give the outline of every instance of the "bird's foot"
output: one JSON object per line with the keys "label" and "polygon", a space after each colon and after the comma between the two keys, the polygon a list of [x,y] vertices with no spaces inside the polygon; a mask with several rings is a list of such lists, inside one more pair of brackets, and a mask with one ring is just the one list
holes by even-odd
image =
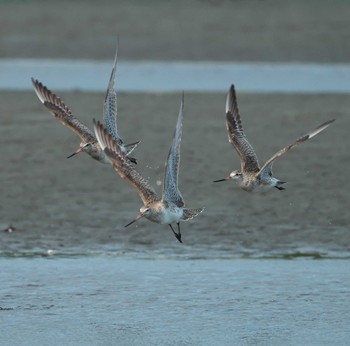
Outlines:
{"label": "bird's foot", "polygon": [[179,224],[178,225],[178,232],[175,232],[171,224],[169,224],[170,227],[177,240],[181,243],[183,243],[181,238],[181,234]]}
{"label": "bird's foot", "polygon": [[286,188],[278,186],[276,186],[274,187],[280,190],[286,190]]}

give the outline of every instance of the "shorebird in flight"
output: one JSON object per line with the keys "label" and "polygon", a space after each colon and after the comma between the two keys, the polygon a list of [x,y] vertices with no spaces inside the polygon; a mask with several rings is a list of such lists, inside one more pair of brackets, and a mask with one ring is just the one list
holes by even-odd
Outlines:
{"label": "shorebird in flight", "polygon": [[[72,154],[67,157],[67,159],[82,152],[86,152],[88,154],[94,159],[102,163],[107,164],[111,163],[107,156],[101,149],[93,132],[86,126],[77,119],[63,101],[40,82],[32,78],[34,89],[39,99],[45,106],[61,123],[69,128],[81,138],[81,142],[79,148]],[[117,59],[117,49],[116,51],[115,59],[104,101],[103,113],[103,117],[106,128],[125,154],[129,155],[135,148],[138,145],[139,141],[131,144],[125,145],[119,135],[117,129],[117,96],[115,88],[115,79]],[[133,157],[128,157],[131,162],[136,163],[136,161]]]}
{"label": "shorebird in flight", "polygon": [[[162,196],[160,199],[151,185],[138,173],[118,144],[100,122],[94,120],[94,127],[95,133],[101,147],[112,163],[118,174],[136,189],[144,205],[140,209],[140,214],[132,221],[125,226],[126,227],[143,217],[145,217],[153,222],[169,225],[177,240],[182,243],[180,227],[180,221],[186,221],[196,217],[204,208],[192,209],[185,208],[185,203],[178,187],[178,178],[180,159],[180,147],[182,131],[182,122],[184,103],[184,95],[182,99],[176,127],[172,143],[165,164],[165,171],[164,175]],[[172,223],[177,223],[177,232],[173,229]]]}
{"label": "shorebird in flight", "polygon": [[272,167],[275,160],[284,154],[289,150],[303,142],[313,137],[328,127],[335,119],[330,120],[322,124],[315,129],[302,136],[292,143],[279,151],[274,155],[260,168],[257,156],[253,148],[246,137],[243,128],[237,104],[235,89],[231,84],[226,101],[226,123],[229,141],[237,152],[240,159],[241,166],[241,170],[235,170],[231,172],[229,176],[223,179],[213,181],[218,182],[231,180],[235,180],[242,189],[249,192],[263,192],[272,187],[274,187],[280,190],[285,190],[282,186],[285,182],[273,177],[272,172]]}

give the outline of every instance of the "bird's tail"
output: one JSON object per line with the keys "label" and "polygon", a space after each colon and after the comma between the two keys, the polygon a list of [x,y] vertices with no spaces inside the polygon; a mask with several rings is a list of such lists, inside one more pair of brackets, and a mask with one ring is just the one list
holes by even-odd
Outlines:
{"label": "bird's tail", "polygon": [[131,154],[133,150],[137,147],[140,142],[141,141],[139,141],[125,145],[125,147],[127,151],[126,155],[127,153],[127,155]]}
{"label": "bird's tail", "polygon": [[192,219],[204,211],[204,208],[191,209],[185,208],[184,207],[183,212],[182,220],[186,221]]}

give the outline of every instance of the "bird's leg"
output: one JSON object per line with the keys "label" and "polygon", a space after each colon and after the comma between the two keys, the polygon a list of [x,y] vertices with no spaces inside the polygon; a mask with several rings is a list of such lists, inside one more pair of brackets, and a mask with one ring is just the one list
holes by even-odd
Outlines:
{"label": "bird's leg", "polygon": [[280,186],[276,186],[274,187],[280,190],[285,190],[286,188]]}
{"label": "bird's leg", "polygon": [[179,240],[182,244],[181,238],[180,223],[179,222],[177,223],[178,231]]}
{"label": "bird's leg", "polygon": [[275,187],[280,190],[285,190],[286,188],[279,186],[286,183],[287,182],[282,181],[278,180],[280,181],[277,181],[277,185]]}
{"label": "bird's leg", "polygon": [[182,243],[181,237],[181,233],[176,233],[173,228],[171,224],[169,224],[169,225],[177,240],[181,243]]}

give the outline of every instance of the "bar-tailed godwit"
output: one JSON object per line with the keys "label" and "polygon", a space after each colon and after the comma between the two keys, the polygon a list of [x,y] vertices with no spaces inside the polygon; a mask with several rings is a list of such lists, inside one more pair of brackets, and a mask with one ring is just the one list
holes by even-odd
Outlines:
{"label": "bar-tailed godwit", "polygon": [[[125,226],[126,227],[143,217],[145,217],[151,221],[162,224],[168,224],[178,241],[182,243],[180,227],[180,221],[186,221],[196,217],[204,208],[192,209],[185,208],[185,203],[178,188],[178,178],[180,159],[180,147],[182,131],[182,122],[184,103],[184,96],[182,99],[176,127],[172,143],[165,164],[165,171],[164,175],[162,196],[160,199],[151,185],[138,173],[118,144],[100,122],[94,120],[94,127],[95,133],[101,147],[109,158],[118,174],[136,189],[144,205],[140,209],[140,213],[135,219]],[[171,223],[177,223],[177,231],[176,233]]]}
{"label": "bar-tailed godwit", "polygon": [[263,192],[273,187],[282,190],[286,189],[280,185],[286,183],[272,176],[272,167],[275,160],[297,145],[313,137],[328,127],[335,119],[330,120],[322,124],[315,129],[302,136],[292,143],[279,151],[274,155],[260,168],[257,156],[253,148],[246,137],[243,128],[238,108],[234,86],[231,84],[226,101],[226,123],[229,141],[237,152],[241,163],[241,170],[235,170],[231,172],[229,176],[223,179],[213,181],[218,182],[231,180],[235,180],[242,189],[249,192]]}
{"label": "bar-tailed godwit", "polygon": [[[61,123],[69,128],[81,138],[81,142],[79,148],[72,154],[66,158],[69,158],[84,151],[93,158],[101,163],[110,164],[110,161],[99,145],[94,133],[86,126],[77,119],[63,101],[40,82],[32,78],[32,82],[36,93],[39,99],[45,106]],[[140,141],[131,144],[125,145],[119,135],[117,129],[117,96],[115,88],[115,79],[117,59],[117,49],[116,52],[112,71],[105,97],[103,113],[104,122],[107,129],[114,139],[119,145],[122,151],[128,155],[133,151]],[[128,157],[131,162],[136,163],[136,161],[133,157]]]}

